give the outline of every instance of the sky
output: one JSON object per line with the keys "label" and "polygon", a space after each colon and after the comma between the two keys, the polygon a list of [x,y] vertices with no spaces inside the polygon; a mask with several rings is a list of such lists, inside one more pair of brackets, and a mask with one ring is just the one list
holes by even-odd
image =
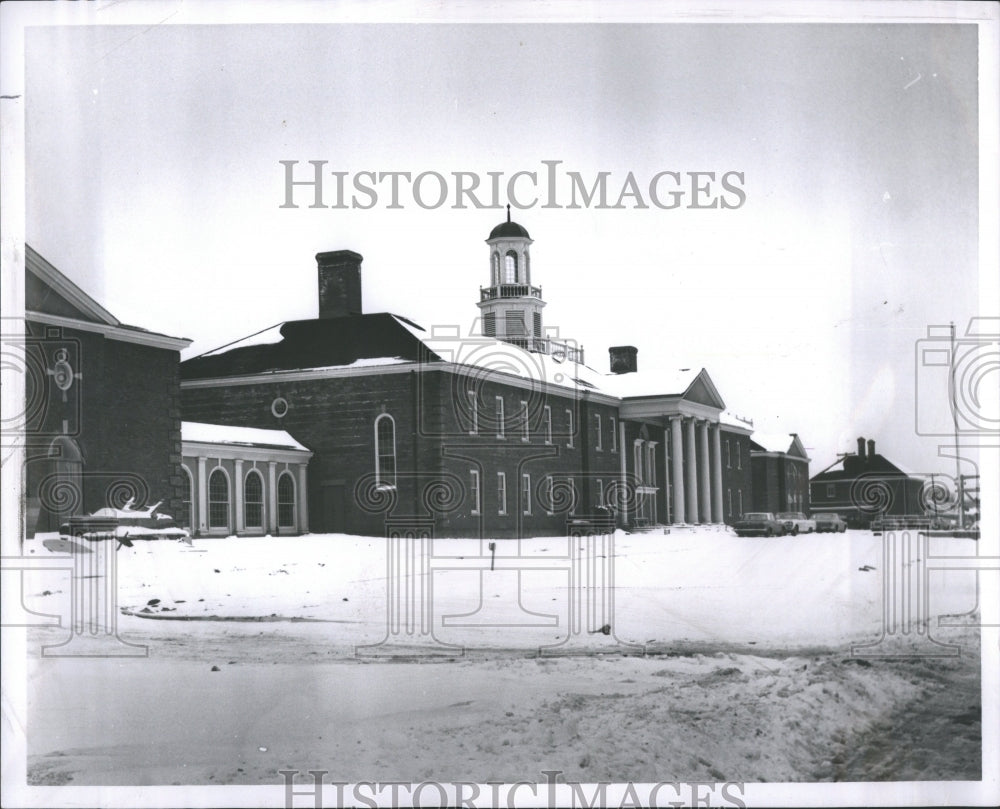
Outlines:
{"label": "sky", "polygon": [[[504,173],[538,172],[538,204],[511,213],[531,234],[532,281],[544,289],[546,325],[584,346],[588,365],[607,372],[609,345],[636,345],[640,373],[705,366],[729,409],[766,432],[798,432],[819,473],[864,435],[901,466],[917,473],[953,469],[936,452],[949,428],[946,380],[918,360],[928,326],[955,322],[961,336],[971,316],[998,311],[980,300],[979,119],[977,28],[958,24],[493,23],[483,24],[41,26],[26,32],[26,241],[124,322],[194,340],[187,358],[282,321],[317,315],[315,253],[346,248],[362,254],[364,309],[405,315],[423,326],[458,325],[464,335],[474,328],[479,290],[489,279],[488,233],[506,216],[503,192],[497,207],[455,207],[453,172]],[[437,172],[449,181],[449,198],[438,207],[433,179],[427,180],[425,208],[406,190],[394,209],[386,182],[372,208],[310,208],[311,190],[294,189],[295,208],[285,207],[285,161],[296,161],[297,178],[311,177],[311,160],[325,161],[324,201],[335,203],[333,172],[379,172]],[[691,209],[690,185],[677,209],[651,205],[649,180],[664,171],[716,173],[739,173],[745,201],[733,207]],[[631,172],[648,208],[627,195],[622,208],[570,207],[568,172],[578,172],[588,186],[605,171],[612,206]],[[544,161],[556,161],[558,207],[546,207]],[[517,204],[532,201],[525,178]]]}

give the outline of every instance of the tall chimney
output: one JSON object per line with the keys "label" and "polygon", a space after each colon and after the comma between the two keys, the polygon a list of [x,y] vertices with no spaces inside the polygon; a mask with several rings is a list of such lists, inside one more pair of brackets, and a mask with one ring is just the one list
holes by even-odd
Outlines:
{"label": "tall chimney", "polygon": [[876,454],[875,447],[875,442],[872,438],[867,441],[867,450],[869,459],[873,458]]}
{"label": "tall chimney", "polygon": [[633,373],[637,371],[637,348],[633,346],[616,346],[609,348],[610,362],[610,367],[611,373],[618,374]]}
{"label": "tall chimney", "polygon": [[865,440],[862,436],[857,439],[857,455],[859,459],[864,460],[866,455],[865,450]]}
{"label": "tall chimney", "polygon": [[323,319],[340,317],[362,313],[361,278],[361,264],[364,257],[348,249],[317,254],[318,278],[319,317]]}

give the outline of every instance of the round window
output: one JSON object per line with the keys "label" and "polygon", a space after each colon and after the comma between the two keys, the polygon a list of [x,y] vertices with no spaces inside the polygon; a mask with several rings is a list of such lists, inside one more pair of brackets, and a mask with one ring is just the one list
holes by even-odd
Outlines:
{"label": "round window", "polygon": [[271,407],[271,411],[274,416],[278,418],[282,418],[287,414],[289,407],[287,400],[282,397],[278,397],[273,400]]}

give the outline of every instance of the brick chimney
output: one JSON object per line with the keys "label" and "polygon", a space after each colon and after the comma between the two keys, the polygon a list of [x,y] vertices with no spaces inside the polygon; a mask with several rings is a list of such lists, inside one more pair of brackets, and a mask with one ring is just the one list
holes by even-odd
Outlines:
{"label": "brick chimney", "polygon": [[637,371],[637,348],[633,346],[616,346],[609,348],[610,362],[610,367],[611,373],[617,374],[634,373]]}
{"label": "brick chimney", "polygon": [[875,441],[872,439],[868,439],[867,444],[867,450],[868,458],[873,459],[876,453],[875,446]]}
{"label": "brick chimney", "polygon": [[857,455],[860,461],[864,461],[866,456],[865,447],[865,440],[862,436],[857,439]]}
{"label": "brick chimney", "polygon": [[362,255],[349,250],[317,253],[319,313],[321,319],[342,317],[362,313],[361,272]]}

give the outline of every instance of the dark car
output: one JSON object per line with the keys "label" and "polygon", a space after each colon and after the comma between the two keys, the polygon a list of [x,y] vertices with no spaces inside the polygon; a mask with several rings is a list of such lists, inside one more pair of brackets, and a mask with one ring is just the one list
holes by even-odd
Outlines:
{"label": "dark car", "polygon": [[772,513],[764,512],[752,512],[743,515],[741,519],[735,523],[734,528],[738,536],[744,537],[749,536],[783,536],[785,532],[783,524],[775,518]]}
{"label": "dark car", "polygon": [[815,513],[814,517],[817,532],[827,532],[842,533],[846,531],[847,525],[845,521],[836,513]]}

